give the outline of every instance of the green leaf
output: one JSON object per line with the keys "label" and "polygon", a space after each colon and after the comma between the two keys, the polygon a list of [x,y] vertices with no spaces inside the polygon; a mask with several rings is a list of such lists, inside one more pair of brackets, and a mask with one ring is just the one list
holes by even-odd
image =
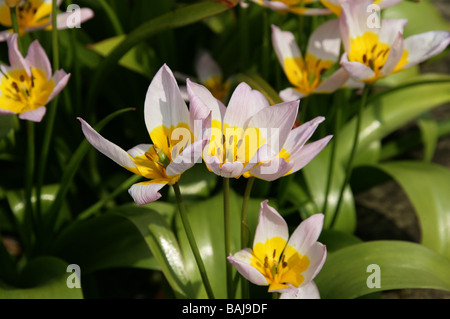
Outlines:
{"label": "green leaf", "polygon": [[[217,184],[217,175],[211,173],[202,162],[201,164],[195,165],[184,173],[183,174],[179,182],[180,190],[183,195],[183,201],[196,200],[203,199],[209,196],[216,186]],[[173,188],[169,188],[168,196],[168,200],[175,201],[175,196]]]}
{"label": "green leaf", "polygon": [[361,243],[363,241],[353,235],[343,232],[332,229],[323,229],[318,240],[320,242],[326,245],[327,251],[328,254],[337,251],[342,248]]}
{"label": "green leaf", "polygon": [[430,0],[422,0],[419,2],[411,2],[403,1],[391,7],[384,9],[382,13],[384,19],[408,19],[409,23],[404,27],[404,33],[406,37],[412,35],[435,30],[450,30],[450,23],[443,18],[442,14]]}
{"label": "green leaf", "polygon": [[[359,143],[360,151],[365,146],[375,141],[380,140],[422,114],[445,103],[450,101],[450,76],[444,75],[423,75],[404,83],[400,86],[377,93],[370,97],[364,112],[362,122]],[[356,122],[354,117],[342,130],[339,134],[339,139],[345,142],[339,143],[337,156],[344,164],[350,154],[351,144],[346,142],[353,140]]]}
{"label": "green leaf", "polygon": [[[328,169],[331,158],[331,152],[332,144],[336,141],[331,141],[307,166],[302,169],[309,192],[316,205],[317,209],[316,213],[321,212],[325,214],[324,228],[330,228],[335,212],[340,191],[345,178],[344,166],[339,162],[335,160],[333,172],[331,177]],[[348,233],[353,233],[356,228],[356,213],[353,194],[350,187],[346,186],[343,197],[341,206],[333,228]],[[331,178],[331,183],[327,198],[328,202],[325,212],[323,210],[328,179]],[[338,150],[342,143],[351,139],[344,139],[339,137]]]}
{"label": "green leaf", "polygon": [[61,233],[55,241],[53,252],[54,254],[70,263],[78,264],[84,273],[91,273],[98,270],[117,267],[132,267],[159,270],[159,266],[149,250],[141,234],[129,220],[121,216],[108,213],[89,219],[74,222]]}
{"label": "green leaf", "polygon": [[450,212],[448,209],[450,206],[450,170],[442,166],[431,163],[411,161],[399,161],[379,164],[374,166],[388,174],[399,183],[407,195],[416,211],[420,223],[422,234],[422,244],[450,258]]}
{"label": "green leaf", "polygon": [[[45,225],[49,232],[46,238],[47,241],[51,241],[52,231],[56,230],[58,216],[66,194],[72,184],[73,179],[85,155],[91,146],[85,138],[76,150],[67,164],[61,178],[60,188],[46,216]],[[134,109],[128,108],[119,110],[107,116],[95,125],[93,128],[99,132],[108,123],[117,116],[123,113]]]}
{"label": "green leaf", "polygon": [[127,35],[108,55],[98,66],[91,83],[87,99],[87,105],[88,109],[93,106],[97,95],[99,86],[106,75],[107,71],[111,71],[113,66],[130,50],[135,46],[145,40],[163,31],[188,25],[202,20],[220,13],[224,12],[237,4],[238,0],[232,0],[229,5],[221,2],[211,1],[204,1],[185,6],[169,12],[150,20],[142,24]]}
{"label": "green leaf", "polygon": [[[314,280],[320,290],[321,298],[326,299],[346,299],[359,297],[379,291],[383,291],[395,289],[422,288],[450,290],[450,260],[435,251],[416,243],[397,241],[373,241],[352,245],[341,249],[329,255],[321,271]],[[367,282],[374,271],[368,271],[368,266],[373,264],[379,265],[380,287],[369,288]]]}
{"label": "green leaf", "polygon": [[[15,218],[19,225],[23,225],[25,216],[25,198],[23,189],[16,191],[8,191],[6,195],[10,208]],[[43,187],[41,193],[41,200],[42,212],[44,217],[53,203],[59,190],[59,185],[47,185]],[[66,203],[64,203],[58,215],[57,224],[58,227],[70,220],[71,217],[69,209]],[[33,193],[31,198],[31,202],[34,207],[34,210],[36,210],[36,191],[37,190],[33,189]]]}
{"label": "green leaf", "polygon": [[[155,52],[150,46],[145,43],[141,43],[131,49],[119,60],[119,64],[146,77],[150,77],[151,75],[156,73],[157,69],[155,67],[158,60]],[[119,45],[126,37],[125,35],[120,35],[115,37],[107,39],[89,46],[90,49],[104,57],[105,57]]]}
{"label": "green leaf", "polygon": [[[207,200],[195,203],[186,203],[189,221],[199,250],[203,260],[212,289],[216,298],[227,298],[226,273],[225,268],[227,262],[224,241],[223,197],[221,192],[215,196]],[[175,221],[177,235],[179,239],[181,248],[185,259],[185,269],[189,274],[195,290],[195,298],[208,298],[203,287],[200,275],[182,224],[179,215],[177,215]],[[238,196],[232,191],[230,193],[231,252],[234,253],[241,249],[240,245],[240,241],[242,197]],[[249,238],[252,240],[256,226],[260,204],[260,200],[252,198],[249,203],[248,210],[248,225],[250,232]],[[240,289],[237,289],[237,293],[240,294]],[[238,274],[233,270],[235,275]]]}
{"label": "green leaf", "polygon": [[[62,260],[51,256],[41,256],[30,261],[25,267],[21,274],[21,286],[27,288],[20,288],[9,286],[0,281],[0,299],[83,299],[82,288],[69,288],[67,285],[67,279],[72,273],[67,271],[68,264]],[[80,274],[82,277],[82,269]]]}
{"label": "green leaf", "polygon": [[429,114],[427,114],[418,119],[418,125],[420,129],[421,133],[422,140],[424,147],[424,156],[423,160],[429,162],[432,160],[435,151],[439,136],[438,135],[438,128],[437,121]]}
{"label": "green leaf", "polygon": [[163,216],[150,208],[146,207],[121,207],[110,211],[110,213],[117,214],[130,220],[140,232],[153,255],[156,259],[167,280],[178,298],[194,298],[193,289],[189,280],[190,273],[187,271],[187,267],[175,236],[173,232]]}

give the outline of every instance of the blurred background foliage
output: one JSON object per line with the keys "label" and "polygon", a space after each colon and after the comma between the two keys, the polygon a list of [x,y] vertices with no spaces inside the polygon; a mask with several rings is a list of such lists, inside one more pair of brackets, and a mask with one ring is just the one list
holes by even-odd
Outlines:
{"label": "blurred background foliage", "polygon": [[[290,14],[283,15],[253,4],[246,9],[237,6],[230,8],[226,1],[124,0],[78,0],[75,4],[93,9],[96,17],[82,24],[81,29],[58,30],[61,67],[72,75],[68,85],[59,96],[57,114],[41,197],[42,213],[49,228],[34,230],[25,214],[23,189],[26,136],[23,123],[13,116],[0,116],[0,231],[4,239],[0,247],[0,298],[141,298],[206,297],[178,216],[172,189],[164,188],[161,200],[142,207],[136,207],[126,190],[139,179],[94,150],[85,140],[76,117],[80,116],[92,123],[103,121],[102,135],[125,149],[140,143],[150,143],[143,119],[144,95],[154,74],[165,62],[172,70],[196,79],[195,56],[202,49],[207,49],[221,67],[225,78],[232,78],[233,88],[241,80],[260,90],[274,103],[280,100],[276,93],[289,85],[277,60],[270,40],[270,25],[275,24],[294,33],[303,52],[311,31],[332,16],[303,17]],[[308,96],[307,120],[322,114],[328,119],[318,128],[313,140],[334,133],[336,108],[341,106],[343,113],[332,182],[328,197],[325,227],[320,240],[328,246],[329,258],[316,281],[324,298],[356,298],[391,289],[416,288],[450,289],[450,213],[449,209],[450,173],[448,169],[432,162],[437,141],[450,133],[449,119],[438,120],[429,115],[431,111],[450,101],[450,76],[446,74],[425,74],[416,67],[377,82],[364,113],[360,148],[356,160],[356,169],[334,223],[337,194],[344,179],[344,163],[348,156],[353,138],[355,104],[359,102],[358,91],[341,90],[333,94]],[[180,182],[181,190],[189,211],[189,217],[216,296],[225,296],[225,270],[223,242],[221,180],[200,164],[184,174]],[[420,243],[397,241],[363,241],[354,234],[358,224],[354,198],[357,193],[388,181],[396,180],[409,197],[420,222],[422,237]],[[268,198],[294,229],[302,219],[322,211],[324,206],[331,149],[331,144],[301,172],[271,183],[260,180],[255,181],[249,206],[249,229],[254,233],[260,201]],[[405,36],[432,30],[450,30],[450,26],[430,0],[417,2],[405,1],[382,12],[384,18],[408,18]],[[246,179],[232,180],[232,224],[238,225]],[[365,266],[370,263],[380,264],[383,272],[382,289],[367,289]],[[66,284],[68,264],[80,265],[82,289],[68,289]],[[51,58],[51,32],[37,31],[22,37],[25,44],[37,38]],[[412,161],[401,156],[413,147],[424,149],[424,160]],[[38,152],[46,123],[46,118],[36,128],[36,148]],[[265,288],[251,286],[252,297],[269,298]],[[239,250],[239,225],[233,231],[233,251]],[[8,64],[6,42],[0,45],[0,61]],[[401,133],[397,132],[414,121],[414,129]],[[448,57],[448,50],[428,63]],[[31,249],[25,250],[24,241],[31,241]],[[62,11],[73,1],[63,1]]]}

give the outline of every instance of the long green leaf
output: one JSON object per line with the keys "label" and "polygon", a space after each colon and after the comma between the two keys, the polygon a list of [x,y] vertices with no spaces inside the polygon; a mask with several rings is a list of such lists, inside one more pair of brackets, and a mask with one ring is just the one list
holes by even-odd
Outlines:
{"label": "long green leaf", "polygon": [[[51,236],[55,226],[55,222],[58,218],[58,214],[66,194],[77,171],[85,155],[91,146],[87,140],[83,140],[71,158],[64,171],[61,180],[61,184],[60,188],[52,205],[50,208],[45,220],[44,220],[46,228],[49,232],[49,237],[48,235],[47,240],[51,240]],[[108,123],[117,116],[123,113],[135,109],[131,108],[119,110],[109,115],[99,122],[94,127],[98,132]]]}
{"label": "long green leaf", "polygon": [[420,223],[422,235],[422,244],[435,250],[450,259],[450,213],[449,209],[450,205],[450,170],[445,167],[431,163],[411,161],[399,161],[379,164],[374,166],[388,174],[398,182],[407,195],[415,209]]}
{"label": "long green leaf", "polygon": [[153,255],[156,259],[167,280],[178,298],[193,298],[194,294],[189,278],[190,274],[187,267],[175,236],[173,232],[163,216],[152,209],[147,207],[140,207],[130,206],[128,207],[122,207],[109,212],[110,213],[117,214],[130,220],[137,228],[140,232]]}
{"label": "long green leaf", "polygon": [[[352,299],[376,292],[396,289],[419,288],[426,288],[444,290],[450,290],[450,260],[438,253],[420,244],[398,241],[374,241],[353,245],[339,250],[329,255],[321,271],[314,280],[320,290],[321,298],[328,299]],[[380,286],[371,288],[367,284],[368,280],[372,283],[371,275],[376,275],[375,271],[370,269],[369,265],[379,265]]]}
{"label": "long green leaf", "polygon": [[[207,200],[199,202],[186,203],[189,221],[195,237],[196,242],[203,260],[214,294],[216,298],[227,298],[225,267],[227,262],[226,258],[224,242],[224,227],[223,204],[222,192]],[[206,298],[206,293],[201,283],[201,278],[198,270],[180,219],[177,215],[176,222],[177,235],[179,238],[181,248],[185,257],[185,266],[188,273],[195,288],[196,298]],[[234,253],[241,249],[240,244],[240,216],[242,199],[231,190],[230,196],[231,251]],[[250,201],[248,209],[248,224],[250,231],[250,238],[253,237],[260,205],[260,200],[253,198]],[[238,294],[241,289],[237,289]]]}
{"label": "long green leaf", "polygon": [[[334,167],[334,174],[330,177],[328,173],[328,169],[331,156],[330,157],[333,140],[328,146],[312,160],[306,167],[302,169],[312,199],[316,205],[316,212],[322,212],[322,208],[324,204],[326,188],[328,178],[332,178],[328,195],[328,203],[325,215],[324,228],[330,228],[331,224],[336,208],[340,190],[345,178],[344,166],[335,160]],[[348,185],[345,189],[340,209],[333,228],[348,233],[353,233],[356,227],[356,214],[353,193]],[[338,143],[339,147],[344,141],[340,138]]]}
{"label": "long green leaf", "polygon": [[[21,288],[10,286],[0,282],[0,299],[79,299],[83,298],[82,288],[69,288],[67,284],[67,280],[73,273],[67,271],[68,264],[59,258],[48,256],[41,256],[29,261],[23,270],[20,277],[21,284]],[[82,268],[80,276],[82,277]]]}
{"label": "long green leaf", "polygon": [[131,222],[122,216],[118,216],[113,214],[106,213],[89,219],[73,222],[55,239],[53,254],[71,263],[79,264],[84,273],[91,273],[97,270],[118,267],[129,267],[159,270],[159,266],[149,250],[141,234]]}
{"label": "long green leaf", "polygon": [[388,19],[408,19],[409,23],[405,26],[405,34],[407,37],[411,35],[434,30],[450,30],[450,23],[446,21],[442,14],[431,0],[422,0],[418,2],[413,2],[403,1],[396,5],[383,10],[383,18]]}
{"label": "long green leaf", "polygon": [[[372,96],[369,100],[365,111],[364,111],[360,136],[359,143],[360,148],[376,140],[380,140],[422,114],[445,103],[450,101],[450,76],[434,75],[427,75],[418,77],[396,88],[390,89]],[[352,140],[356,123],[354,118],[344,127],[340,133],[340,137],[344,142],[339,144],[338,153],[338,157],[342,162],[348,158],[351,146],[350,143],[345,142]]]}
{"label": "long green leaf", "polygon": [[[363,114],[361,129],[355,163],[359,165],[374,163],[373,156],[367,156],[367,152],[371,149],[371,145],[376,146],[385,137],[420,115],[445,103],[450,101],[450,77],[443,75],[424,75],[405,82],[400,86],[377,93],[370,98]],[[336,153],[334,172],[328,198],[328,204],[326,213],[325,227],[327,227],[335,208],[337,195],[343,182],[344,176],[343,168],[346,164],[350,153],[352,140],[354,135],[356,121],[354,117],[339,132]],[[322,208],[328,175],[328,168],[332,140],[327,147],[303,169],[310,193],[319,210]],[[353,196],[349,187],[345,191],[343,206],[336,221],[336,229],[353,232],[355,225],[355,212],[353,205]]]}
{"label": "long green leaf", "polygon": [[181,27],[194,23],[223,12],[238,4],[238,0],[230,0],[227,5],[225,2],[209,1],[205,1],[186,6],[176,10],[166,13],[143,24],[127,35],[125,39],[118,44],[100,64],[96,69],[90,88],[87,101],[88,109],[94,105],[95,99],[98,93],[99,86],[103,78],[124,55],[135,46],[146,39],[165,30]]}

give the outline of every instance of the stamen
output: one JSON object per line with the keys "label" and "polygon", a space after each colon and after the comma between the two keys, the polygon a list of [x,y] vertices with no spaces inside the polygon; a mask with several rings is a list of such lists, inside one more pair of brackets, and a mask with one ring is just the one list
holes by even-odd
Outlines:
{"label": "stamen", "polygon": [[268,259],[267,255],[266,257],[265,255],[264,262],[264,266],[265,268],[269,268]]}
{"label": "stamen", "polygon": [[273,258],[275,258],[276,254],[276,249],[274,249],[273,254]]}
{"label": "stamen", "polygon": [[364,65],[367,61],[367,56],[365,53],[363,56],[363,59]]}
{"label": "stamen", "polygon": [[23,82],[25,81],[25,78],[23,74],[21,74],[20,77],[20,81]]}
{"label": "stamen", "polygon": [[152,161],[153,161],[153,159],[149,153],[145,152],[144,154],[146,158]]}
{"label": "stamen", "polygon": [[12,83],[12,86],[16,91],[18,94],[20,92],[19,88],[16,82],[14,80]]}

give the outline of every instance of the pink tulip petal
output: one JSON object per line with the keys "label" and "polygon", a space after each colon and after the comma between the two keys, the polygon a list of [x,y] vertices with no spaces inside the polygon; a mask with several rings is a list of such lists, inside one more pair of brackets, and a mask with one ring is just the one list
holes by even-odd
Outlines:
{"label": "pink tulip petal", "polygon": [[249,249],[244,249],[239,251],[233,255],[230,255],[227,259],[237,270],[244,278],[256,285],[263,286],[268,285],[267,279],[255,268],[252,266],[250,266],[251,250]]}
{"label": "pink tulip petal", "polygon": [[23,120],[29,120],[35,122],[41,122],[41,121],[44,116],[46,112],[46,107],[44,106],[42,106],[38,108],[33,110],[24,112],[20,114],[19,113],[19,118]]}
{"label": "pink tulip petal", "polygon": [[259,214],[258,224],[256,230],[253,245],[254,248],[257,243],[261,243],[265,244],[267,240],[275,237],[279,237],[287,241],[289,237],[289,233],[287,224],[283,218],[275,209],[268,205],[268,200],[264,200],[261,204]]}
{"label": "pink tulip petal", "polygon": [[158,191],[167,184],[162,183],[146,182],[135,184],[128,190],[134,200],[137,205],[140,206],[150,203],[159,199],[161,195]]}

